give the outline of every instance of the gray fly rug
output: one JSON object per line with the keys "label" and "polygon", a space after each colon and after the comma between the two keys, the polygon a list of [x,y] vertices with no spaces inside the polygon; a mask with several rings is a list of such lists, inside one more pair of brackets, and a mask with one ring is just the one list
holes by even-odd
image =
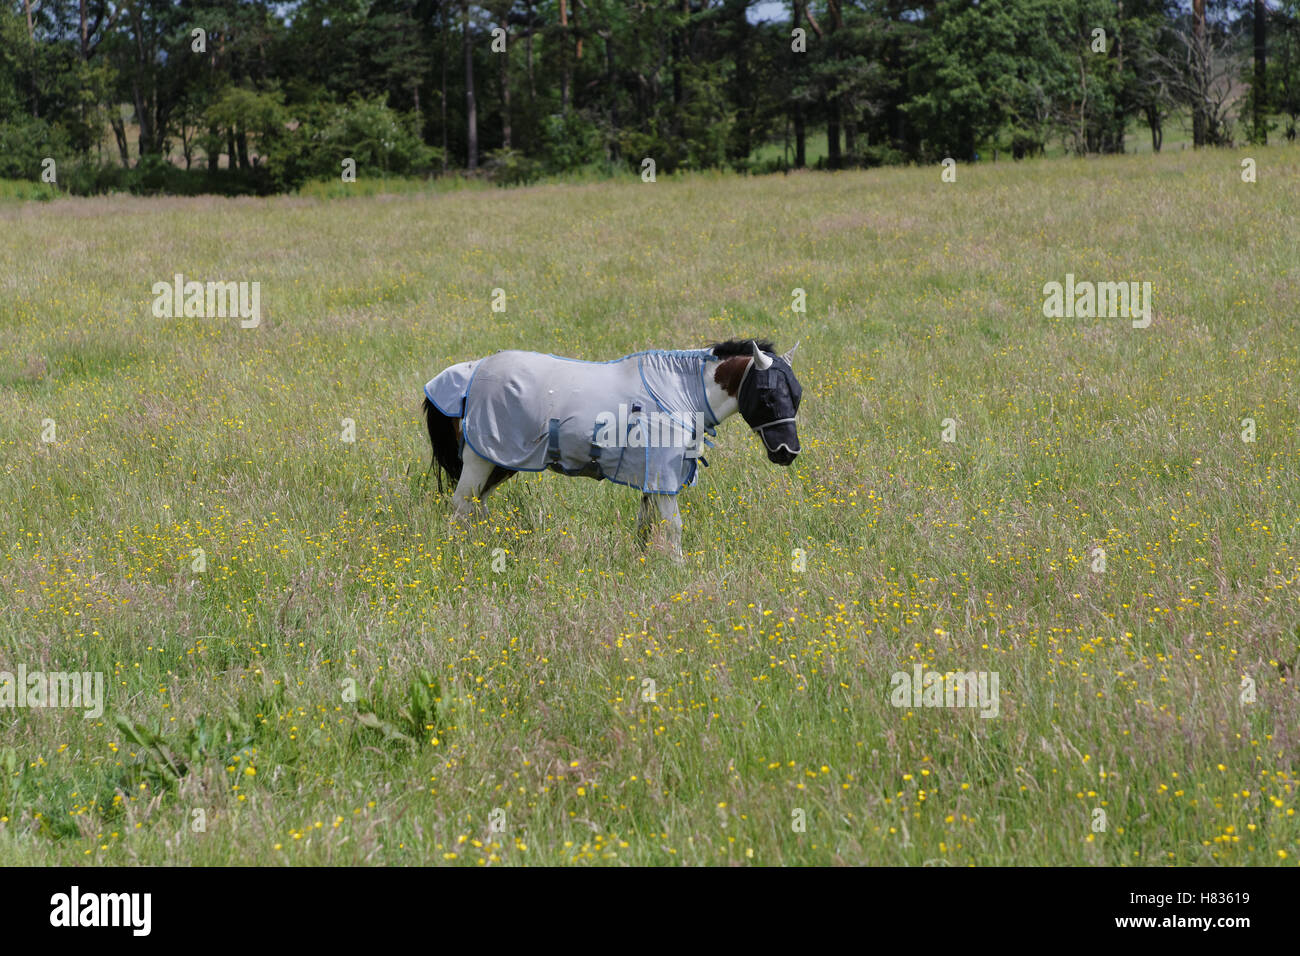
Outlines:
{"label": "gray fly rug", "polygon": [[708,404],[705,380],[717,359],[709,349],[678,351],[644,351],[606,362],[591,362],[526,351],[505,351],[446,369],[425,385],[425,394],[443,415],[461,419],[462,440],[480,456],[503,468],[520,471],[554,470],[565,474],[602,478],[657,494],[674,494],[695,482],[701,449],[719,422]]}

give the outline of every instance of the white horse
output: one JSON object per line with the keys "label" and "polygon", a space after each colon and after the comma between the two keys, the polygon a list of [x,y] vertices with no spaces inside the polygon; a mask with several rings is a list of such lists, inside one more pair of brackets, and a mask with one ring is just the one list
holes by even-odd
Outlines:
{"label": "white horse", "polygon": [[424,410],[435,464],[455,483],[454,510],[458,517],[483,508],[487,493],[516,472],[549,469],[566,475],[606,479],[640,489],[643,493],[636,529],[642,548],[648,541],[655,508],[666,525],[672,558],[681,560],[681,519],[676,495],[696,481],[705,446],[718,425],[737,412],[758,433],[771,462],[788,466],[801,450],[795,422],[802,390],[790,364],[797,345],[779,358],[768,341],[728,341],[697,350],[638,352],[610,362],[588,362],[531,352],[507,351],[447,368],[425,386]]}

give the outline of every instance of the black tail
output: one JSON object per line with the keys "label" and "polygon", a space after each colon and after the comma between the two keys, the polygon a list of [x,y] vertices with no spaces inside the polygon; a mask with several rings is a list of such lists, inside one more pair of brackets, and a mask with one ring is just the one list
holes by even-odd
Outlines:
{"label": "black tail", "polygon": [[432,458],[431,467],[436,464],[439,468],[438,475],[439,493],[443,491],[442,473],[446,472],[453,490],[460,478],[462,467],[454,419],[441,413],[426,395],[422,404],[432,449]]}

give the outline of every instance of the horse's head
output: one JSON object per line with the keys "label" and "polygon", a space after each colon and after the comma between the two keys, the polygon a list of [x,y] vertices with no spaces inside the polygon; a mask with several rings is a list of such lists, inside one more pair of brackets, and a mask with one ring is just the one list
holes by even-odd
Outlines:
{"label": "horse's head", "polygon": [[737,393],[739,411],[747,424],[759,434],[771,462],[785,466],[792,463],[801,449],[795,423],[801,397],[801,386],[792,369],[791,361],[798,344],[780,357],[766,354],[753,342],[753,357],[741,380]]}

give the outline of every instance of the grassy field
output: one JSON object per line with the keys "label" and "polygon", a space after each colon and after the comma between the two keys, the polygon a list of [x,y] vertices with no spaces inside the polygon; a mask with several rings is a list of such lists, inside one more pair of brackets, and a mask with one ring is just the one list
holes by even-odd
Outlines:
{"label": "grassy field", "polygon": [[[186,200],[103,199],[0,203],[0,670],[103,671],[108,705],[98,720],[61,708],[0,709],[0,859],[13,863],[892,864],[1295,864],[1300,858],[1300,700],[1294,678],[1299,613],[1300,150],[1279,148],[978,166],[943,184],[936,168],[749,178],[717,177],[356,199]],[[802,457],[789,470],[770,465],[741,421],[726,423],[700,484],[683,497],[685,564],[634,548],[635,492],[547,474],[507,482],[488,521],[459,529],[431,480],[419,406],[422,383],[448,364],[513,346],[597,359],[759,333],[800,347]],[[1044,318],[1043,285],[1066,277],[1153,283],[1154,320]],[[151,286],[186,278],[261,282],[262,321],[153,317]],[[999,675],[999,712],[891,705],[892,676],[915,666]],[[1258,160],[1259,182],[1240,181],[1241,156]],[[792,289],[807,290],[807,314],[791,312]],[[506,312],[491,311],[492,289],[506,290]]]}

